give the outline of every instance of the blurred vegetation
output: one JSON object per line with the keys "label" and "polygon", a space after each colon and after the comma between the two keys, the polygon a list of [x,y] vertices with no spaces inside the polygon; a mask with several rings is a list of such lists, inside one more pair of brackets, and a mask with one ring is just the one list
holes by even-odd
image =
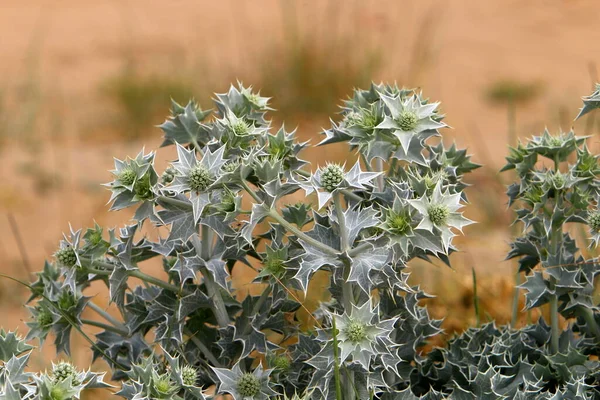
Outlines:
{"label": "blurred vegetation", "polygon": [[161,75],[144,76],[128,68],[119,75],[108,80],[104,87],[104,92],[117,108],[119,117],[118,126],[122,128],[123,138],[127,140],[133,140],[140,137],[144,133],[148,131],[149,122],[156,121],[157,116],[163,117],[170,104],[170,99],[183,103],[194,96],[193,85],[182,78],[177,79]]}
{"label": "blurred vegetation", "polygon": [[485,89],[485,97],[492,103],[505,105],[511,102],[518,104],[524,104],[533,100],[541,94],[544,86],[539,82],[524,82],[509,78],[505,78],[494,82]]}
{"label": "blurred vegetation", "polygon": [[354,87],[368,87],[377,71],[380,57],[377,52],[359,52],[360,57],[354,57],[352,46],[343,39],[327,45],[316,45],[307,40],[299,43],[294,46],[285,46],[282,53],[275,51],[273,55],[265,58],[270,59],[280,59],[281,63],[265,63],[257,80],[257,87],[261,87],[265,95],[274,96],[273,105],[283,119],[297,120],[307,116],[330,116],[337,112],[340,99],[346,98],[351,92]]}

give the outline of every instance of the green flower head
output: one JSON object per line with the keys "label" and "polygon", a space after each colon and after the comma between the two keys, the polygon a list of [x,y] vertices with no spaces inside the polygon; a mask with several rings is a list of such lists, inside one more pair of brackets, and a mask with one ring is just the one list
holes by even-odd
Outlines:
{"label": "green flower head", "polygon": [[257,395],[260,391],[261,386],[258,378],[254,374],[250,373],[245,373],[240,376],[237,383],[237,387],[239,392],[243,398],[249,397],[251,398]]}
{"label": "green flower head", "polygon": [[222,394],[227,393],[231,395],[234,400],[267,400],[272,398],[277,394],[271,388],[269,384],[269,376],[273,370],[263,370],[260,365],[252,372],[243,372],[238,361],[231,369],[217,368],[212,368],[220,382],[217,394]]}
{"label": "green flower head", "polygon": [[438,182],[431,196],[425,194],[419,199],[408,200],[408,203],[421,214],[422,219],[416,229],[424,229],[434,233],[434,228],[441,233],[441,237],[445,252],[449,248],[451,240],[455,235],[450,228],[455,228],[461,231],[463,227],[472,223],[458,211],[462,206],[460,193],[451,194],[447,192],[442,192],[441,186],[441,182]]}
{"label": "green flower head", "polygon": [[124,184],[122,185],[128,186],[132,185],[135,181],[137,177],[137,173],[132,168],[128,167],[119,172],[118,179]]}
{"label": "green flower head", "polygon": [[54,320],[53,314],[47,308],[43,307],[36,307],[37,313],[35,316],[35,318],[40,327],[46,327],[51,326]]}
{"label": "green flower head", "polygon": [[400,129],[406,132],[414,130],[418,126],[419,119],[418,115],[414,112],[409,110],[405,110],[400,113],[396,120]]}
{"label": "green flower head", "polygon": [[449,216],[450,212],[449,208],[443,204],[432,204],[428,209],[428,214],[430,221],[436,226],[442,226],[446,224]]}
{"label": "green flower head", "polygon": [[188,177],[191,190],[198,192],[202,192],[206,190],[212,183],[212,179],[210,173],[206,167],[201,164],[197,164],[190,172]]}
{"label": "green flower head", "polygon": [[340,349],[340,361],[343,362],[350,358],[361,365],[368,370],[372,360],[379,353],[374,347],[378,340],[384,340],[389,338],[389,334],[393,329],[396,319],[391,319],[380,321],[378,314],[378,307],[371,308],[370,301],[366,301],[363,305],[359,306],[353,305],[349,313],[347,312],[341,315],[335,314],[331,314],[331,318],[335,318],[338,344]]}
{"label": "green flower head", "polygon": [[79,373],[75,367],[71,363],[67,362],[60,362],[57,364],[53,365],[52,376],[55,382],[68,380],[66,379],[71,378],[71,382],[73,386],[77,386],[81,384],[81,380],[79,378]]}
{"label": "green flower head", "polygon": [[402,236],[408,234],[411,230],[411,225],[412,221],[411,216],[404,212],[395,212],[394,210],[390,210],[386,218],[385,223],[385,229],[389,232],[395,235]]}
{"label": "green flower head", "polygon": [[195,386],[197,379],[198,373],[197,371],[194,367],[187,365],[182,368],[181,373],[181,377],[184,385],[189,386]]}
{"label": "green flower head", "polygon": [[69,268],[76,267],[78,260],[77,255],[75,249],[71,246],[67,246],[60,249],[54,254],[57,260],[60,265]]}
{"label": "green flower head", "polygon": [[588,224],[594,233],[595,232],[600,232],[600,211],[596,211],[592,213],[591,213],[588,218]]}
{"label": "green flower head", "polygon": [[325,167],[321,169],[320,178],[321,187],[326,190],[330,192],[334,191],[341,184],[344,179],[345,174],[343,169],[340,165],[331,163]]}

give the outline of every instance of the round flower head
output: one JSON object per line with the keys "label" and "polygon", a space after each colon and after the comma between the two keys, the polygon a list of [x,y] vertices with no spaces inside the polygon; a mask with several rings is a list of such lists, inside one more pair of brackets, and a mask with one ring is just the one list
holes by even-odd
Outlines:
{"label": "round flower head", "polygon": [[365,130],[373,130],[377,126],[378,122],[377,116],[374,110],[363,109],[362,108],[356,111],[352,111],[345,115],[344,120],[344,125],[347,127],[358,127]]}
{"label": "round flower head", "polygon": [[399,212],[395,212],[394,210],[390,210],[386,218],[385,223],[384,229],[393,234],[401,236],[408,234],[411,230],[411,225],[412,221],[411,217],[407,213]]}
{"label": "round flower head", "polygon": [[418,95],[412,95],[405,99],[401,98],[401,96],[391,97],[382,94],[380,97],[383,102],[389,111],[389,115],[376,127],[379,129],[386,129],[391,130],[393,134],[398,140],[403,150],[407,153],[411,141],[415,135],[425,131],[434,131],[447,125],[433,120],[439,103],[423,104]]}
{"label": "round flower head", "polygon": [[247,135],[250,131],[250,125],[242,119],[237,119],[239,120],[232,121],[230,125],[228,125],[228,129],[230,129],[230,132],[237,136],[242,136]]}
{"label": "round flower head", "polygon": [[269,376],[272,370],[268,370],[264,371],[260,365],[252,372],[242,372],[239,361],[231,369],[217,368],[212,368],[219,380],[220,384],[217,393],[220,394],[228,393],[232,396],[234,400],[265,400],[273,398],[276,394],[270,387],[269,382]]}
{"label": "round flower head", "polygon": [[77,255],[75,249],[71,246],[67,246],[60,249],[54,254],[59,264],[62,266],[69,268],[76,266],[78,260]]}
{"label": "round flower head", "polygon": [[55,382],[60,381],[64,381],[71,377],[71,382],[73,386],[77,386],[82,383],[78,376],[79,375],[77,369],[71,364],[67,362],[60,362],[53,366],[52,375]]}
{"label": "round flower head", "polygon": [[433,224],[433,225],[438,226],[444,226],[447,222],[450,211],[447,205],[441,204],[433,204],[427,209],[429,218]]}
{"label": "round flower head", "polygon": [[201,160],[197,160],[195,150],[189,150],[177,143],[178,160],[172,164],[176,174],[171,184],[163,189],[166,191],[177,193],[189,192],[191,201],[193,208],[194,222],[198,222],[205,207],[211,203],[212,195],[212,185],[218,177],[222,167],[226,164],[227,160],[223,159],[225,147],[223,146],[212,152],[207,147]]}
{"label": "round flower head", "polygon": [[190,171],[188,179],[190,188],[194,191],[199,192],[205,191],[212,183],[212,179],[208,170],[205,166],[199,164]]}
{"label": "round flower head", "polygon": [[591,239],[592,241],[591,246],[596,246],[600,241],[600,208],[588,214],[587,223],[590,228],[592,236]]}
{"label": "round flower head", "polygon": [[419,118],[416,112],[408,110],[403,110],[399,115],[397,119],[397,123],[400,129],[406,132],[413,131],[417,126],[419,122]]}
{"label": "round flower head", "polygon": [[40,327],[45,327],[50,326],[53,322],[54,319],[52,313],[47,309],[42,307],[38,307],[37,310],[37,314],[35,318]]}
{"label": "round flower head", "polygon": [[434,227],[441,232],[442,243],[445,251],[449,248],[451,240],[455,235],[450,228],[455,228],[461,231],[463,227],[473,222],[464,217],[458,211],[462,206],[460,203],[461,197],[460,193],[452,194],[442,192],[440,183],[439,181],[430,197],[426,193],[419,199],[408,200],[409,204],[417,210],[421,215],[422,219],[416,229],[424,229],[433,232]]}
{"label": "round flower head", "polygon": [[330,192],[334,191],[342,182],[344,178],[344,170],[340,165],[336,164],[328,164],[325,168],[321,169],[320,181],[322,188]]}
{"label": "round flower head", "polygon": [[594,233],[600,232],[600,211],[595,211],[589,215],[588,222],[588,223]]}
{"label": "round flower head", "polygon": [[381,321],[379,319],[377,306],[372,310],[369,300],[360,307],[353,305],[349,315],[347,312],[342,315],[332,314],[331,317],[335,318],[338,344],[341,350],[340,361],[344,361],[351,357],[353,362],[357,362],[368,370],[372,359],[379,353],[374,347],[377,343],[377,339],[384,339],[389,338],[389,334],[393,329],[396,319]]}
{"label": "round flower head", "polygon": [[239,377],[237,384],[237,388],[239,392],[243,398],[249,397],[251,398],[257,395],[260,391],[261,386],[258,378],[254,374],[250,373],[245,373]]}
{"label": "round flower head", "polygon": [[170,167],[166,168],[161,177],[161,182],[164,184],[168,184],[172,182],[177,172],[174,168]]}
{"label": "round flower head", "polygon": [[272,362],[273,366],[275,369],[283,371],[287,371],[290,367],[291,363],[290,364],[290,360],[287,356],[283,355],[281,355],[275,357]]}
{"label": "round flower head", "polygon": [[118,178],[123,184],[123,185],[128,186],[132,185],[135,181],[137,177],[137,173],[131,168],[125,168],[119,173]]}
{"label": "round flower head", "polygon": [[182,368],[181,373],[181,377],[184,385],[189,386],[195,386],[198,374],[196,369],[191,366],[187,365]]}

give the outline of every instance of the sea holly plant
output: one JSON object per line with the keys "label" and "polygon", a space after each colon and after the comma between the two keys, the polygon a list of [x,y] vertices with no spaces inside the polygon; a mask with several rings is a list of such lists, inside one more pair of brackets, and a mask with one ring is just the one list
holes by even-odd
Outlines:
{"label": "sea holly plant", "polygon": [[[467,203],[465,175],[478,167],[464,150],[442,144],[439,131],[446,126],[439,103],[429,101],[417,90],[374,84],[367,90],[357,90],[343,104],[341,113],[317,147],[346,141],[352,151],[346,164],[324,163],[312,166],[302,156],[311,146],[283,127],[274,130],[267,116],[269,99],[240,84],[215,97],[215,110],[206,111],[193,101],[184,106],[173,102],[170,117],[160,127],[165,135],[161,149],[115,160],[112,180],[109,184],[111,210],[132,209],[133,222],[120,228],[71,229],[30,287],[30,338],[53,338],[57,350],[69,356],[72,334],[87,326],[99,330],[91,341],[95,359],[102,359],[110,369],[116,396],[128,399],[393,399],[598,398],[598,312],[592,296],[597,261],[582,259],[567,228],[573,223],[587,224],[593,244],[600,239],[600,212],[598,208],[597,160],[574,134],[543,135],[510,151],[508,167],[518,170],[519,182],[509,188],[510,203],[523,205],[516,213],[524,228],[523,237],[517,238],[509,257],[518,257],[528,280],[523,286],[530,307],[552,304],[552,324],[541,321],[518,331],[487,324],[450,340],[447,347],[424,351],[427,341],[441,333],[441,321],[431,319],[421,301],[429,296],[408,282],[408,264],[417,259],[450,263],[455,237],[471,222],[460,211]],[[12,372],[28,347],[10,338],[0,342],[0,355],[8,354],[0,371],[0,398],[14,398],[15,389],[22,398],[77,398],[89,376],[60,363],[52,374],[31,375]],[[99,289],[95,282],[105,286],[112,306],[110,313],[92,297]],[[310,284],[316,273],[329,280],[327,293],[315,293]],[[243,286],[234,278],[254,270],[254,281]],[[157,157],[172,159],[163,172],[155,168]],[[573,322],[560,332],[558,312]],[[555,162],[551,169],[539,165],[538,156]],[[320,300],[318,307],[308,308],[307,295]]]}

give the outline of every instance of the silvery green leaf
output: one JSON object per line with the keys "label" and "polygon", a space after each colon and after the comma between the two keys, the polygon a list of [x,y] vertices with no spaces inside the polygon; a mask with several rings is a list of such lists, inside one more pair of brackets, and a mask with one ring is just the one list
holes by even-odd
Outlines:
{"label": "silvery green leaf", "polygon": [[195,102],[191,101],[183,108],[173,101],[173,109],[176,110],[171,117],[158,127],[164,131],[164,141],[161,145],[161,147],[176,143],[180,144],[195,143],[193,142],[203,143],[207,142],[209,138],[204,136],[199,123],[210,114],[210,111],[203,111],[197,106]]}
{"label": "silvery green leaf", "polygon": [[548,286],[548,282],[544,278],[541,272],[536,271],[531,275],[527,276],[526,282],[520,285],[521,288],[525,289],[526,305],[528,309],[542,305],[548,302],[552,292]]}
{"label": "silvery green leaf", "polygon": [[12,382],[8,381],[3,385],[2,390],[0,390],[0,399],[5,400],[21,400],[31,398],[31,396],[22,397],[19,389],[16,389],[20,386],[14,387]]}
{"label": "silvery green leaf", "polygon": [[170,203],[163,204],[164,210],[159,211],[158,215],[165,225],[171,225],[169,236],[166,242],[171,242],[175,241],[186,242],[197,231],[192,208],[187,204],[177,205],[170,204]]}
{"label": "silvery green leaf", "polygon": [[33,346],[27,344],[25,340],[24,340],[15,333],[17,332],[7,332],[0,328],[0,360],[6,362],[14,356],[18,356],[25,352],[30,350],[34,348]]}
{"label": "silvery green leaf", "polygon": [[294,205],[289,205],[282,209],[282,214],[285,219],[289,222],[295,224],[299,228],[301,228],[312,220],[309,212],[310,206],[304,203],[299,203]]}
{"label": "silvery green leaf", "polygon": [[347,209],[343,214],[345,221],[345,226],[347,230],[348,244],[353,244],[359,234],[363,229],[375,226],[380,222],[378,218],[379,212],[375,210],[372,206],[362,209],[352,208]]}
{"label": "silvery green leaf", "polygon": [[[322,251],[312,246],[301,239],[298,239],[305,252],[299,257],[300,263],[299,269],[294,278],[298,281],[303,290],[306,292],[308,286],[308,282],[313,273],[325,266],[332,266],[334,267],[343,265],[342,261],[338,258]],[[311,231],[306,232],[307,235],[330,247],[336,249],[340,249],[340,237],[334,232],[332,228],[316,223],[314,227]]]}
{"label": "silvery green leaf", "polygon": [[23,383],[27,383],[33,374],[25,372],[24,370],[27,366],[31,353],[27,353],[20,356],[14,355],[7,360],[3,365],[2,372],[1,370],[0,378],[4,378],[8,382],[10,382],[14,385],[18,385]]}
{"label": "silvery green leaf", "polygon": [[192,203],[194,220],[194,224],[197,224],[201,218],[204,209],[207,205],[211,204],[210,193],[203,192],[201,193],[197,193],[192,191],[190,195],[190,202]]}
{"label": "silvery green leaf", "polygon": [[250,220],[244,226],[241,230],[241,236],[245,239],[248,244],[253,245],[253,232],[255,228],[263,219],[269,215],[269,211],[264,204],[253,204],[252,209]]}
{"label": "silvery green leaf", "polygon": [[127,282],[129,277],[129,273],[127,269],[120,264],[116,264],[109,278],[109,286],[110,300],[116,303],[119,308],[123,308],[125,304],[125,292],[128,287]]}
{"label": "silvery green leaf", "polygon": [[356,256],[352,257],[350,274],[347,280],[350,282],[356,282],[365,293],[369,293],[372,285],[371,277],[370,276],[371,272],[381,270],[387,262],[389,258],[389,253],[387,249],[383,248],[377,248],[375,249],[366,251],[361,253]]}
{"label": "silvery green leaf", "polygon": [[595,91],[590,95],[582,98],[584,104],[579,113],[575,119],[579,119],[579,118],[595,109],[600,108],[600,84],[596,84]]}
{"label": "silvery green leaf", "polygon": [[197,288],[193,293],[186,296],[182,297],[179,304],[179,308],[178,312],[179,316],[182,320],[200,308],[210,308],[212,301],[207,297],[208,296]]}
{"label": "silvery green leaf", "polygon": [[318,143],[318,147],[323,145],[348,141],[352,138],[348,133],[341,129],[331,120],[332,125],[332,129],[322,130],[322,134],[326,135],[325,139]]}
{"label": "silvery green leaf", "polygon": [[178,254],[175,262],[168,272],[175,272],[178,274],[181,285],[185,284],[189,280],[194,281],[196,277],[196,272],[197,274],[199,265],[188,262],[188,259],[195,256],[195,250],[190,250]]}
{"label": "silvery green leaf", "polygon": [[229,223],[226,222],[224,217],[220,215],[209,215],[204,217],[200,219],[200,224],[208,226],[223,240],[225,239],[225,236],[234,236],[236,233],[231,227]]}

